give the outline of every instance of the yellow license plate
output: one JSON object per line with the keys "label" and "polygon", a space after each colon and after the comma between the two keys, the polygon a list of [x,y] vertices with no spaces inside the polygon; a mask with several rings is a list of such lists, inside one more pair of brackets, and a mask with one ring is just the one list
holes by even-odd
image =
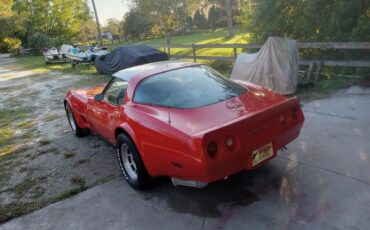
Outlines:
{"label": "yellow license plate", "polygon": [[266,159],[271,158],[269,157],[273,156],[273,152],[272,143],[270,143],[252,152],[252,161],[253,167],[255,166]]}

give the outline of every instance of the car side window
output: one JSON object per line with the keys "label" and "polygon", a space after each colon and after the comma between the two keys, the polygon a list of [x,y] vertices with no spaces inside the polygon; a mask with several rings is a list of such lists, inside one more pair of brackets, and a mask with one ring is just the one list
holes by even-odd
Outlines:
{"label": "car side window", "polygon": [[105,100],[111,104],[115,105],[119,105],[123,104],[123,101],[128,83],[127,82],[117,78],[114,78],[110,83],[106,90],[104,92],[104,100]]}

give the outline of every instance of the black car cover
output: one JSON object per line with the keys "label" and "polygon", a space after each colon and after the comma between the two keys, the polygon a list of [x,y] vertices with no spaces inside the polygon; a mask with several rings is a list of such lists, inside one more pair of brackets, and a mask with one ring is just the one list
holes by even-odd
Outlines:
{"label": "black car cover", "polygon": [[99,73],[108,74],[112,74],[118,71],[131,67],[143,64],[155,62],[168,60],[168,55],[165,53],[155,49],[149,46],[143,45],[126,45],[117,48],[107,55],[103,55],[95,59],[95,65],[96,69]]}

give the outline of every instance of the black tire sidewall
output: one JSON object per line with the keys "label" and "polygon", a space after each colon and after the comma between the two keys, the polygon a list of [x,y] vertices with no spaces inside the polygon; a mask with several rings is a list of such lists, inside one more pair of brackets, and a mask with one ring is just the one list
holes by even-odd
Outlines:
{"label": "black tire sidewall", "polygon": [[[84,130],[79,127],[76,121],[75,117],[71,108],[69,104],[67,103],[65,107],[67,118],[68,121],[73,133],[74,133],[75,136],[80,137],[84,136],[85,133]],[[76,130],[73,130],[70,119],[69,118],[68,114],[68,110],[71,112],[73,121],[74,121],[76,128]]]}
{"label": "black tire sidewall", "polygon": [[[121,171],[125,180],[133,187],[136,189],[140,190],[145,189],[149,186],[149,179],[150,177],[148,173],[136,147],[132,140],[126,135],[124,134],[119,134],[117,138],[116,147],[116,151]],[[122,157],[121,148],[122,144],[127,144],[130,149],[137,168],[137,179],[135,180],[132,179],[127,172],[124,166]]]}

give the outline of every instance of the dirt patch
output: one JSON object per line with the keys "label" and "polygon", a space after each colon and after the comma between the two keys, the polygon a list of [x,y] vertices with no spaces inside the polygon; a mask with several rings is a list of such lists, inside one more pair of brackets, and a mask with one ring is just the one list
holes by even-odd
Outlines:
{"label": "dirt patch", "polygon": [[0,67],[0,185],[0,223],[72,195],[105,181],[113,179],[120,175],[119,168],[116,162],[114,148],[96,135],[92,135],[82,138],[76,138],[71,132],[65,116],[63,105],[63,98],[68,88],[90,87],[106,82],[111,78],[107,76],[89,76],[66,74],[59,72],[50,72],[42,73],[19,69],[15,70],[7,69],[7,65],[16,61],[8,57],[0,56]]}

